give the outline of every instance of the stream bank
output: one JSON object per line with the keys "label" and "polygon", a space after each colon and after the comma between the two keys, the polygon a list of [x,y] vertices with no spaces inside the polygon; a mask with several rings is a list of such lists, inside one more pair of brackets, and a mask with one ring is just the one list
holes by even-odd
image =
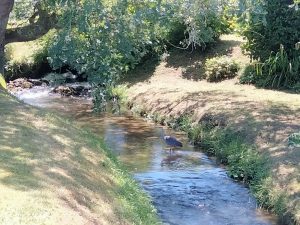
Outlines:
{"label": "stream bank", "polygon": [[[204,61],[203,57],[179,51],[170,52],[170,57],[159,63],[146,63],[130,73],[124,81],[128,86],[128,106],[135,112],[143,116],[147,116],[157,122],[186,131],[192,140],[201,145],[210,154],[217,156],[220,162],[227,164],[231,175],[238,180],[243,180],[250,188],[261,205],[280,216],[282,223],[291,224],[300,224],[300,152],[298,146],[289,146],[288,140],[291,134],[299,132],[300,128],[300,96],[296,94],[291,94],[278,91],[258,89],[252,86],[244,85],[239,85],[236,79],[215,83],[210,83],[193,77],[199,72]],[[229,56],[238,60],[241,56],[240,43],[235,43]]]}
{"label": "stream bank", "polygon": [[[58,224],[65,225],[118,224],[122,225],[135,224],[159,224],[155,209],[151,204],[150,200],[124,168],[105,145],[101,138],[90,132],[78,127],[74,122],[51,112],[24,104],[0,88],[0,116],[1,120],[0,129],[0,188],[1,192],[0,201],[0,218],[1,224],[30,225],[42,224],[49,225]],[[33,99],[42,94],[33,93]]]}

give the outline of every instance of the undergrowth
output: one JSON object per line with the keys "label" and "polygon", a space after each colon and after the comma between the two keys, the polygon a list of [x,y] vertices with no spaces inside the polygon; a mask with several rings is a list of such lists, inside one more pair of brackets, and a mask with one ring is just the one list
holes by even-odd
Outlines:
{"label": "undergrowth", "polygon": [[228,79],[234,78],[237,74],[239,69],[239,65],[232,59],[230,57],[224,56],[220,56],[222,57],[216,57],[206,60],[205,65],[205,73],[207,81],[212,82],[218,82],[223,80]]}

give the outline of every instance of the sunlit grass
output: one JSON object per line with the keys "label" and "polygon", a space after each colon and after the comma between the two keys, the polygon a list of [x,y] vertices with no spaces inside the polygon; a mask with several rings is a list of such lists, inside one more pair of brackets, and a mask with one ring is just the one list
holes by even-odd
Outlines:
{"label": "sunlit grass", "polygon": [[0,89],[1,87],[5,89],[7,88],[5,79],[4,78],[1,73],[0,76]]}
{"label": "sunlit grass", "polygon": [[14,63],[20,63],[18,64],[25,63],[33,63],[35,54],[42,49],[42,46],[40,41],[38,40],[34,40],[36,41],[22,42],[17,42],[11,43],[6,45],[5,50],[5,52],[7,60],[11,61]]}

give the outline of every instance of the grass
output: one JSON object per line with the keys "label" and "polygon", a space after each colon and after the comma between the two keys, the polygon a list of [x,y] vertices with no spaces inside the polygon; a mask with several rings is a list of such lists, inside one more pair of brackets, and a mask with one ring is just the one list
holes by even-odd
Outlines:
{"label": "grass", "polygon": [[147,195],[142,192],[137,184],[133,179],[124,169],[99,138],[88,131],[77,128],[72,122],[43,110],[34,108],[19,102],[4,91],[0,91],[0,147],[0,224],[15,224],[108,224],[159,224],[156,213]]}
{"label": "grass", "polygon": [[48,72],[50,69],[49,65],[47,61],[47,51],[45,46],[47,46],[47,42],[50,40],[54,33],[54,31],[50,31],[50,32],[37,40],[25,42],[18,42],[10,43],[5,46],[5,56],[7,61],[6,64],[6,71],[5,76],[7,80],[12,80],[16,78],[22,77],[26,77],[37,78],[43,75],[43,73]]}
{"label": "grass", "polygon": [[0,88],[2,88],[6,89],[7,87],[6,82],[2,74],[0,74]]}
{"label": "grass", "polygon": [[208,59],[220,55],[225,55],[239,62],[242,67],[250,61],[243,55],[240,46],[243,40],[233,35],[224,35],[214,49],[208,50],[205,54],[197,52],[193,54],[176,50],[171,52],[167,59],[159,63],[143,65],[130,73],[128,77],[124,82],[128,85],[128,98],[130,108],[142,115],[146,115],[159,123],[165,124],[171,127],[186,130],[191,139],[202,144],[208,153],[217,156],[220,162],[228,164],[228,170],[232,176],[242,180],[250,185],[260,204],[278,214],[286,222],[292,224],[300,224],[300,176],[300,152],[297,146],[289,146],[290,135],[300,131],[300,95],[278,91],[259,89],[253,86],[239,84],[238,79],[227,80],[217,83],[210,83],[202,79],[205,72],[203,68],[204,62]]}

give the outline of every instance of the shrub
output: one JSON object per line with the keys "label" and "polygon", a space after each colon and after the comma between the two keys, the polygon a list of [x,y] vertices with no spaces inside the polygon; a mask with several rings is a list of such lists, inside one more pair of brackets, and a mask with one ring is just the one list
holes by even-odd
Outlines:
{"label": "shrub", "polygon": [[300,132],[298,133],[294,133],[289,136],[288,141],[288,145],[291,146],[300,147]]}
{"label": "shrub", "polygon": [[205,67],[205,72],[207,80],[211,82],[216,82],[232,78],[236,76],[239,69],[239,66],[235,61],[228,57],[224,56],[220,57],[216,57],[206,60]]}
{"label": "shrub", "polygon": [[244,46],[245,50],[248,51],[252,58],[264,60],[268,59],[271,52],[278,52],[280,49],[280,45],[285,46],[289,59],[294,53],[294,46],[300,39],[300,10],[295,10],[295,8],[289,6],[294,2],[291,0],[263,0],[260,4],[256,3],[252,6],[253,10],[249,10],[249,14],[246,21],[247,21],[242,32],[247,40],[246,44]]}
{"label": "shrub", "polygon": [[288,53],[282,45],[279,52],[271,54],[268,59],[263,62],[257,62],[249,65],[245,69],[240,79],[240,83],[247,84],[256,84],[257,86],[273,88],[281,88],[292,89],[296,91],[298,90],[298,86],[300,82],[300,50],[295,51],[294,56],[289,58]]}
{"label": "shrub", "polygon": [[258,66],[258,71],[257,69],[258,74],[261,78],[260,79],[258,85],[265,87],[278,88],[289,88],[296,84],[296,83],[300,81],[300,51],[298,51],[298,56],[289,57],[287,52],[283,46],[281,46],[280,51],[275,54],[271,54],[269,58],[264,62]]}
{"label": "shrub", "polygon": [[257,80],[257,63],[252,63],[247,65],[243,68],[243,69],[239,78],[239,82],[242,84],[255,84]]}

